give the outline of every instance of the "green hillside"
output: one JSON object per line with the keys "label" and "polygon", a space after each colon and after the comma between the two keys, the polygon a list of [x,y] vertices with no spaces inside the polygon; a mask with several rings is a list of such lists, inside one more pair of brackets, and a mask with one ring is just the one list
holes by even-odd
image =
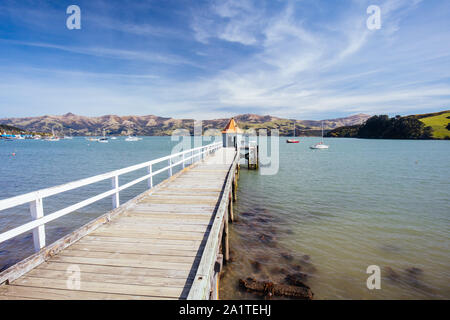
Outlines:
{"label": "green hillside", "polygon": [[432,134],[434,139],[450,139],[450,130],[447,128],[450,123],[450,110],[431,114],[418,115],[417,118],[427,126],[431,126],[433,130]]}
{"label": "green hillside", "polygon": [[22,133],[26,131],[24,130],[13,126],[0,124],[0,134],[1,132],[16,133]]}

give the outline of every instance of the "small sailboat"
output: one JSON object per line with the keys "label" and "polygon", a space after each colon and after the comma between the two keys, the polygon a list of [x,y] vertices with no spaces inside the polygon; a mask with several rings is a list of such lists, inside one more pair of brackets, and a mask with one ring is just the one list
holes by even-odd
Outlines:
{"label": "small sailboat", "polygon": [[103,130],[103,137],[99,138],[97,141],[101,143],[107,143],[109,142],[108,139],[105,134],[105,130]]}
{"label": "small sailboat", "polygon": [[69,129],[70,136],[69,134],[68,136],[66,135],[64,136],[64,140],[72,140],[73,138],[71,134],[71,131],[73,130]]}
{"label": "small sailboat", "polygon": [[329,147],[329,146],[324,144],[323,137],[323,120],[322,123],[322,141],[312,146],[309,147],[312,149],[328,149]]}
{"label": "small sailboat", "polygon": [[45,141],[56,142],[60,140],[60,138],[56,136],[55,135],[54,130],[52,127],[52,136],[44,140],[47,140]]}
{"label": "small sailboat", "polygon": [[[293,139],[288,139],[287,138],[286,143],[299,143],[299,140]],[[296,135],[295,126],[295,121],[294,123],[294,135],[293,135],[295,139]]]}

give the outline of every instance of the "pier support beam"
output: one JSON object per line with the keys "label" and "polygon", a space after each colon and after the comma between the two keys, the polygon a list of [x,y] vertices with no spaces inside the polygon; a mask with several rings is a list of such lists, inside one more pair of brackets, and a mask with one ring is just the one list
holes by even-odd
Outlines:
{"label": "pier support beam", "polygon": [[248,153],[248,169],[250,170],[254,170],[258,169],[259,157],[259,153],[258,146],[255,144],[250,144],[248,148],[249,152]]}
{"label": "pier support beam", "polygon": [[229,222],[233,222],[234,220],[233,203],[231,193],[229,195],[228,210]]}
{"label": "pier support beam", "polygon": [[229,224],[228,219],[228,213],[227,213],[224,218],[224,223],[222,239],[222,251],[224,263],[228,262],[230,257],[229,250],[229,232],[228,228]]}
{"label": "pier support beam", "polygon": [[213,300],[219,300],[219,287],[220,273],[222,269],[223,263],[223,255],[218,253],[214,267],[214,273],[212,277],[211,278],[211,288],[210,299]]}
{"label": "pier support beam", "polygon": [[232,198],[234,202],[237,200],[237,180],[238,179],[234,178],[232,184],[232,193],[233,197]]}

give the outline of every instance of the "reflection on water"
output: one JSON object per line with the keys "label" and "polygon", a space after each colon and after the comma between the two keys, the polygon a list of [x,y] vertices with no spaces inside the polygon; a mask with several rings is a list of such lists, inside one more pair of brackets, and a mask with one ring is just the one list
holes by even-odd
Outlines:
{"label": "reflection on water", "polygon": [[[235,215],[239,220],[230,226],[230,244],[232,261],[225,267],[220,286],[220,298],[225,299],[258,299],[263,297],[239,290],[239,280],[250,277],[282,284],[292,283],[293,275],[311,288],[315,299],[450,299],[450,254],[449,250],[450,202],[450,146],[447,141],[399,141],[343,139],[328,139],[329,150],[315,151],[307,149],[315,138],[306,138],[298,145],[280,143],[280,171],[275,176],[262,176],[254,171],[241,170]],[[368,290],[366,268],[371,265],[378,265],[381,269],[381,290]]]}

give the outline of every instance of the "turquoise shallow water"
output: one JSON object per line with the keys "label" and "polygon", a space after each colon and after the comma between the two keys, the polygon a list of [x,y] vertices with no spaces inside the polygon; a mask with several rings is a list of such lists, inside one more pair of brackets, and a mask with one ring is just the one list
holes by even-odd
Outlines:
{"label": "turquoise shallow water", "polygon": [[[408,141],[341,139],[325,139],[325,143],[331,145],[329,150],[310,150],[309,146],[316,142],[318,138],[301,138],[301,144],[285,144],[285,138],[280,138],[280,170],[275,176],[263,176],[254,171],[241,170],[238,199],[235,207],[239,221],[231,227],[233,262],[227,266],[221,289],[222,298],[256,298],[238,290],[238,279],[249,277],[283,283],[287,274],[296,273],[300,270],[308,276],[306,281],[318,299],[450,299],[450,143],[446,141]],[[368,265],[378,265],[381,269],[381,289],[370,291],[366,285]]]}
{"label": "turquoise shallow water", "polygon": [[[280,138],[280,169],[276,175],[264,176],[255,171],[241,170],[238,198],[234,209],[239,220],[231,226],[231,243],[233,262],[227,265],[221,284],[220,294],[222,298],[258,298],[238,290],[238,279],[250,276],[283,283],[286,274],[300,271],[308,275],[307,282],[318,299],[450,299],[450,235],[450,145],[448,141],[410,141],[335,139],[326,139],[329,150],[310,150],[309,146],[316,142],[318,138],[301,138],[301,144],[285,144],[285,138]],[[1,199],[87,177],[167,155],[177,143],[166,137],[145,137],[141,142],[129,143],[120,138],[107,144],[89,142],[82,138],[54,143],[42,141],[0,141],[0,195]],[[106,199],[48,225],[47,238],[50,243],[97,216],[111,209],[111,199]],[[52,212],[110,188],[110,180],[44,200],[45,213]],[[32,253],[32,238],[30,232],[0,245],[0,270]],[[0,233],[30,220],[27,205],[0,212]],[[370,265],[379,265],[382,271],[381,290],[369,291],[366,286],[366,268]],[[147,189],[145,182],[121,193],[121,203]],[[121,184],[133,179],[131,175],[123,178]],[[163,172],[159,179],[167,177]]]}

